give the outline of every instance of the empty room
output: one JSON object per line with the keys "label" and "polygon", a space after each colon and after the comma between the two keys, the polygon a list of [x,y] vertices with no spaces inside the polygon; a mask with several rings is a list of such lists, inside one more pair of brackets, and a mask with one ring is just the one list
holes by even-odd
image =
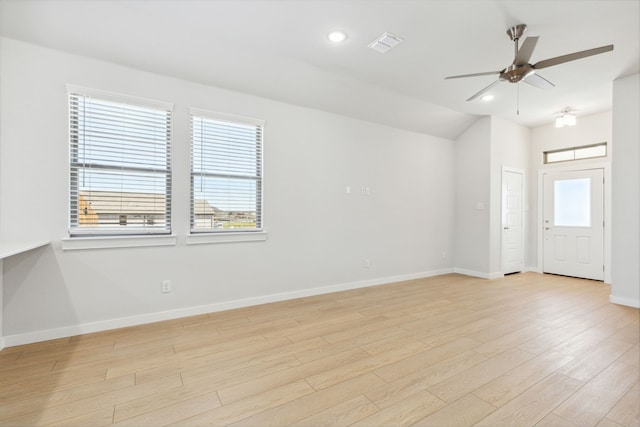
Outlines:
{"label": "empty room", "polygon": [[541,426],[640,427],[640,1],[235,0],[0,0],[0,426]]}

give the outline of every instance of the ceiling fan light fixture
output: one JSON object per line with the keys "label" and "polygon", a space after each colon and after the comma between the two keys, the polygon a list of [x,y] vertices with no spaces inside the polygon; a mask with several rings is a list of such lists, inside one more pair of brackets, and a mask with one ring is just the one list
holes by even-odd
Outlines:
{"label": "ceiling fan light fixture", "polygon": [[567,126],[576,126],[576,115],[568,108],[561,112],[556,116],[555,123],[555,128],[561,128]]}
{"label": "ceiling fan light fixture", "polygon": [[491,94],[487,94],[487,95],[482,96],[481,100],[485,102],[489,102],[493,100],[495,97],[495,96]]}

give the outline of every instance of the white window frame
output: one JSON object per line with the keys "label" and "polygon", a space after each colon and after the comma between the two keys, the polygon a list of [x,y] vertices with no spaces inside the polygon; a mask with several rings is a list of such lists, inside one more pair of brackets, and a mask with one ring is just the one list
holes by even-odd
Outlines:
{"label": "white window frame", "polygon": [[[566,162],[602,158],[608,156],[608,148],[606,142],[602,142],[600,143],[587,145],[546,151],[543,152],[543,164],[553,164]],[[583,156],[578,153],[583,149],[597,148],[600,147],[604,147],[604,155],[599,155]],[[563,154],[567,157],[559,160],[553,160],[549,158],[555,154]],[[580,155],[576,158],[576,154]]]}
{"label": "white window frame", "polygon": [[[78,215],[79,205],[79,196],[78,183],[73,180],[73,170],[79,166],[73,164],[72,152],[69,153],[69,186],[68,190],[69,204],[68,218],[69,222],[69,239],[63,239],[63,249],[82,249],[100,247],[127,247],[165,245],[175,244],[175,236],[171,235],[171,215],[172,159],[171,153],[172,136],[173,104],[166,102],[120,94],[89,88],[68,84],[66,87],[69,99],[74,95],[94,98],[105,101],[166,111],[168,115],[167,138],[166,154],[167,158],[166,168],[164,172],[166,185],[164,194],[166,206],[165,211],[165,227],[161,228],[139,227],[121,228],[123,229],[94,227],[85,229],[79,227],[72,217],[75,205],[76,216]],[[71,128],[71,122],[73,118],[70,104],[69,115],[69,146],[71,151],[74,137]],[[76,196],[74,200],[74,187]]]}
{"label": "white window frame", "polygon": [[[190,174],[190,233],[187,237],[186,244],[222,243],[231,242],[264,241],[267,237],[264,227],[264,135],[265,120],[257,119],[190,107],[190,155],[191,159]],[[244,229],[240,228],[228,229],[222,229],[212,228],[199,230],[195,229],[194,195],[195,175],[201,176],[202,172],[195,172],[194,163],[194,146],[193,123],[193,117],[228,123],[234,125],[246,125],[259,127],[260,138],[255,160],[258,165],[258,171],[255,177],[256,183],[256,228]]]}

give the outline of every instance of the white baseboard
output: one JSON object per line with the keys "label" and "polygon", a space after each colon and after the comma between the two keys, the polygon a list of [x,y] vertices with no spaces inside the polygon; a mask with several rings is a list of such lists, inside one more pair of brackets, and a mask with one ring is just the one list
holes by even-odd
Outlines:
{"label": "white baseboard", "polygon": [[640,301],[639,299],[635,299],[610,295],[610,302],[615,304],[627,306],[635,308],[640,308]]}
{"label": "white baseboard", "polygon": [[[460,268],[454,268],[454,272],[460,274],[475,277],[486,279],[491,279],[496,277],[491,277],[492,275],[490,274],[476,271]],[[500,274],[500,278],[502,276],[501,272]]]}
{"label": "white baseboard", "polygon": [[5,341],[4,337],[0,337],[0,351],[2,351],[5,347]]}
{"label": "white baseboard", "polygon": [[523,272],[533,272],[542,274],[543,273],[542,270],[537,267],[532,266],[528,266],[524,268]]}
{"label": "white baseboard", "polygon": [[348,290],[368,287],[453,273],[453,268],[425,272],[394,276],[373,279],[288,292],[197,306],[133,316],[80,324],[57,328],[4,336],[4,344],[8,347],[96,332],[180,318],[257,305]]}

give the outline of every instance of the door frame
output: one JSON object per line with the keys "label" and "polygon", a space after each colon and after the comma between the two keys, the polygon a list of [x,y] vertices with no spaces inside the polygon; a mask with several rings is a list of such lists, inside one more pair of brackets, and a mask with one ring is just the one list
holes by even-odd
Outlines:
{"label": "door frame", "polygon": [[605,224],[604,231],[604,264],[605,268],[604,277],[604,283],[611,284],[611,231],[612,227],[611,220],[611,166],[609,162],[595,161],[582,161],[578,160],[561,164],[547,165],[541,165],[538,171],[537,194],[537,218],[534,225],[537,238],[537,272],[543,273],[544,247],[544,235],[543,231],[544,223],[544,174],[550,173],[580,171],[595,169],[603,169],[604,177],[605,181],[604,186],[604,220]]}
{"label": "door frame", "polygon": [[525,201],[527,184],[526,179],[526,173],[524,169],[521,169],[507,166],[503,166],[501,174],[501,202],[500,243],[501,252],[500,253],[501,270],[504,275],[504,261],[503,238],[503,229],[504,225],[502,220],[504,214],[503,210],[504,194],[502,194],[504,182],[504,173],[507,172],[516,173],[521,175],[521,188],[520,211],[521,228],[520,237],[522,248],[522,267],[521,272],[526,271],[526,261],[525,256],[527,243],[525,240],[525,230],[526,226],[525,217]]}

